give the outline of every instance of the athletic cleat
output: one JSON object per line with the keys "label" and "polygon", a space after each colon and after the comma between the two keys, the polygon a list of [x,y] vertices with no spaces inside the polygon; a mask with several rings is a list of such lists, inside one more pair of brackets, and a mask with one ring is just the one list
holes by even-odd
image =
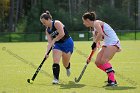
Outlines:
{"label": "athletic cleat", "polygon": [[111,87],[116,86],[117,86],[117,82],[115,81],[113,81],[109,80],[107,85],[105,86],[113,86]]}
{"label": "athletic cleat", "polygon": [[53,79],[52,84],[59,84],[59,80],[58,80],[54,78],[54,81]]}
{"label": "athletic cleat", "polygon": [[70,70],[71,69],[66,69],[66,73],[68,77],[69,77],[71,73]]}

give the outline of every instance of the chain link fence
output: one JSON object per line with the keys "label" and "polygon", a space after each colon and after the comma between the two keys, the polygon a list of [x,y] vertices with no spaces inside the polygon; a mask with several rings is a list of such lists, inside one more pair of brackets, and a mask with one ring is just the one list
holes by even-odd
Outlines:
{"label": "chain link fence", "polygon": [[[0,35],[0,42],[35,42],[46,41],[45,36],[45,32],[39,32],[33,33],[35,32],[31,33],[27,32],[29,33],[24,33],[10,32],[12,33],[6,32],[1,32]],[[140,40],[140,30],[117,30],[116,32],[118,36],[120,39],[121,40]],[[69,33],[71,37],[72,37],[74,41],[88,41],[92,40],[91,37],[92,37],[92,33],[88,31],[72,31],[72,32],[70,31]]]}

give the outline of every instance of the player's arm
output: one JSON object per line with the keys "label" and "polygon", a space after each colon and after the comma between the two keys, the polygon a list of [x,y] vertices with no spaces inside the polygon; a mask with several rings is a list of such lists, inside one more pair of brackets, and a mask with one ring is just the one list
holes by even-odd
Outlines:
{"label": "player's arm", "polygon": [[96,29],[92,30],[91,29],[92,35],[93,42],[94,42],[97,35],[97,33]]}
{"label": "player's arm", "polygon": [[48,43],[49,45],[51,43],[52,39],[48,32],[47,33],[47,28],[45,32],[47,37]]}
{"label": "player's arm", "polygon": [[49,42],[49,46],[53,46],[56,41],[58,41],[63,37],[64,37],[65,34],[63,29],[63,25],[60,21],[56,21],[54,25],[57,30],[58,34],[59,33],[54,39],[48,41],[51,41]]}
{"label": "player's arm", "polygon": [[98,32],[96,37],[91,47],[92,47],[92,51],[93,50],[96,48],[96,43],[98,43],[102,38],[103,34],[101,26],[99,22],[95,22],[94,25],[94,26],[97,31]]}
{"label": "player's arm", "polygon": [[59,41],[63,36],[64,38],[65,33],[64,32],[63,25],[60,21],[56,21],[54,25],[57,30],[58,33],[60,33],[56,36],[57,37],[53,39],[53,42]]}
{"label": "player's arm", "polygon": [[98,33],[97,34],[96,38],[95,39],[95,43],[96,43],[102,39],[103,33],[101,26],[99,22],[95,22],[94,26]]}
{"label": "player's arm", "polygon": [[[48,53],[48,52],[52,46],[51,44],[52,40],[52,39],[48,32],[47,33],[47,28],[46,30],[46,34],[48,42],[46,53]],[[46,57],[49,57],[46,55],[45,53]]]}

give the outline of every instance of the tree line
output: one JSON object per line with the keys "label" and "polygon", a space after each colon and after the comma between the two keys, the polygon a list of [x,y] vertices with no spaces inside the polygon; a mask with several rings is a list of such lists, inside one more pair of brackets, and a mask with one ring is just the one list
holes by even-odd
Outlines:
{"label": "tree line", "polygon": [[114,29],[119,30],[119,29],[124,30],[130,30],[139,29],[140,27],[140,0],[0,0],[0,32],[37,32],[44,31],[44,28],[39,19],[40,15],[47,10],[49,10],[50,11],[52,15],[54,20],[57,19],[63,22],[70,31],[82,31],[87,29],[83,26],[81,18],[84,12],[91,11],[95,11],[97,15],[97,19],[100,19],[106,22],[111,25]]}

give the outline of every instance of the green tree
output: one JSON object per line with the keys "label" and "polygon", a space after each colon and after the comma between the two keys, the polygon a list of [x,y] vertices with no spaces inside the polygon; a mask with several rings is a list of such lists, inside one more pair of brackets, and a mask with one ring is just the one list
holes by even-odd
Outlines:
{"label": "green tree", "polygon": [[138,26],[140,29],[140,0],[138,0]]}
{"label": "green tree", "polygon": [[127,16],[126,15],[123,11],[117,10],[119,9],[110,8],[110,5],[109,7],[107,4],[100,6],[98,10],[98,14],[97,12],[99,18],[108,23],[115,29],[121,30],[119,29],[123,30],[128,29],[126,30],[130,29],[134,29],[135,28],[134,24],[134,20],[131,18],[130,18]]}
{"label": "green tree", "polygon": [[6,21],[9,11],[9,7],[10,1],[8,0],[0,0],[0,32],[2,32],[6,31],[7,26],[5,25],[7,25],[7,21]]}

